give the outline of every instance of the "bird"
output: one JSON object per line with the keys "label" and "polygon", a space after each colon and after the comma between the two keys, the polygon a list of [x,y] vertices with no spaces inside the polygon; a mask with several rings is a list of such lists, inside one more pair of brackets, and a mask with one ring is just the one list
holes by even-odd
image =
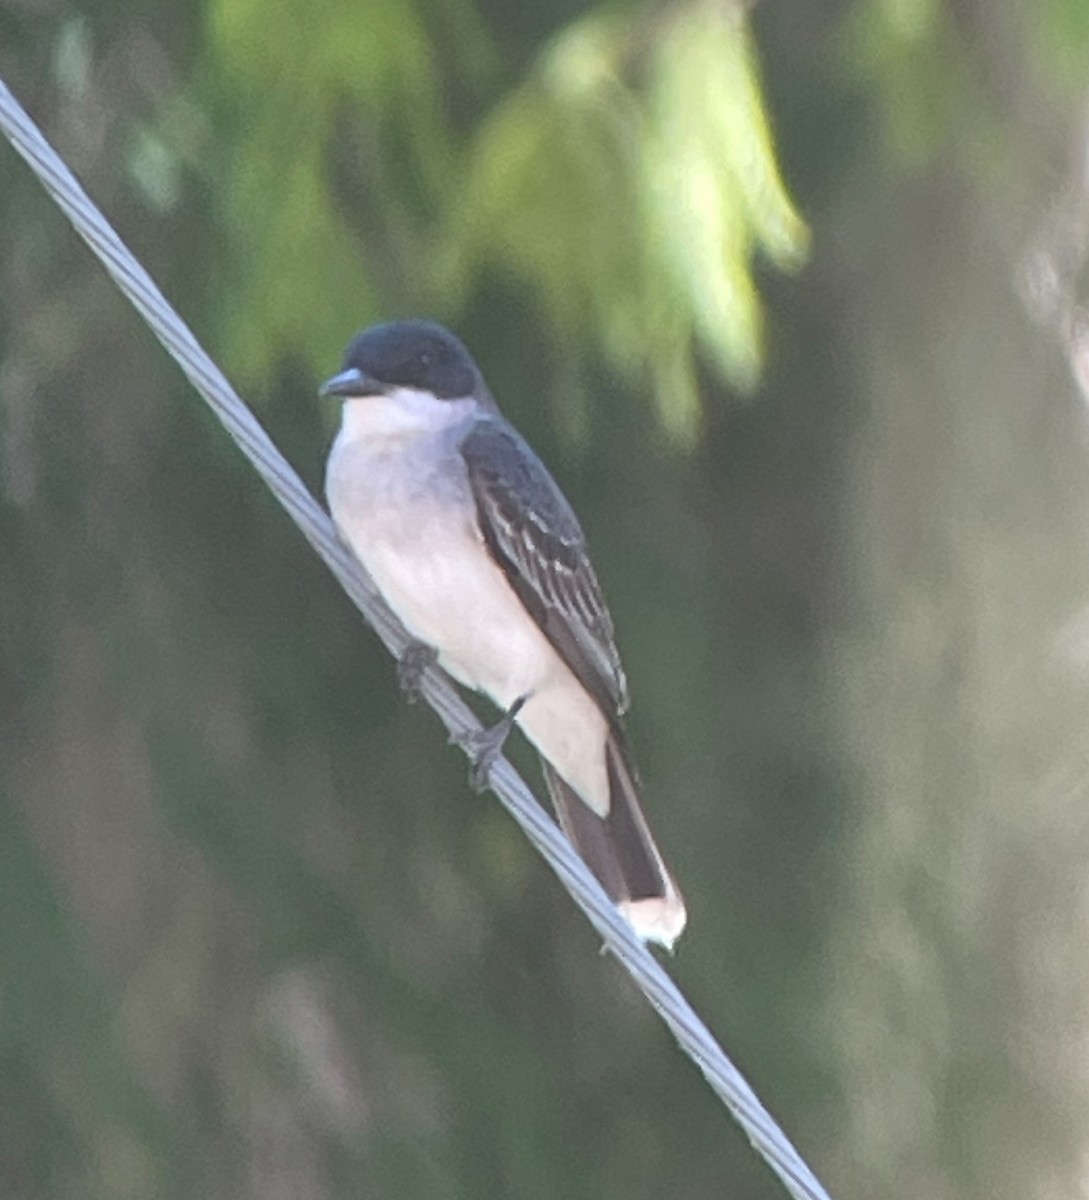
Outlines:
{"label": "bird", "polygon": [[499,409],[473,357],[453,332],[430,320],[410,319],[374,325],[355,336],[346,349],[341,370],[321,385],[320,394],[341,401],[341,420],[326,464],[325,495],[334,526],[412,639],[400,665],[402,685],[417,689],[425,668],[434,661],[460,684],[488,697],[504,712],[501,720],[477,739],[473,781],[482,786],[514,725],[537,750],[555,815],[568,838],[636,934],[671,951],[686,922],[685,903],[651,833],[641,805],[642,787],[622,721],[630,700],[609,612],[577,516],[545,465]]}

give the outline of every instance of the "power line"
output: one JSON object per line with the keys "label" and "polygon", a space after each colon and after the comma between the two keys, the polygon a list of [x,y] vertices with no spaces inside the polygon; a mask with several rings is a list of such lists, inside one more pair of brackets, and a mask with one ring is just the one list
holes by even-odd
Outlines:
{"label": "power line", "polygon": [[[1,79],[0,128],[220,421],[390,651],[399,656],[409,643],[408,637],[354,557],[340,541],[330,521],[233,388],[79,184]],[[829,1196],[662,966],[639,940],[512,766],[501,759],[490,772],[491,787],[557,876],[723,1102],[794,1200],[830,1200]],[[434,667],[423,675],[421,692],[459,745],[482,727],[446,676]]]}

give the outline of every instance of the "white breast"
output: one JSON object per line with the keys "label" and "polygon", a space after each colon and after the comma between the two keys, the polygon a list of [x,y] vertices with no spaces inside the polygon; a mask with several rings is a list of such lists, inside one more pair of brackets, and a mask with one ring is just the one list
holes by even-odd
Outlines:
{"label": "white breast", "polygon": [[466,685],[486,691],[502,706],[543,684],[557,656],[525,612],[483,544],[475,523],[475,504],[457,445],[467,417],[465,402],[418,399],[418,392],[409,406],[386,396],[346,402],[345,420],[330,457],[325,488],[334,520],[386,599],[414,637],[438,649],[444,667]]}
{"label": "white breast", "polygon": [[518,720],[527,735],[576,790],[599,812],[608,809],[608,786],[604,763],[605,722],[600,712],[527,613],[489,553],[476,526],[475,505],[458,445],[476,407],[473,401],[443,401],[415,392],[346,401],[342,428],[329,455],[325,491],[333,518],[341,533],[412,636],[438,650],[441,665],[465,685],[484,692],[505,709],[521,696],[531,695]]}

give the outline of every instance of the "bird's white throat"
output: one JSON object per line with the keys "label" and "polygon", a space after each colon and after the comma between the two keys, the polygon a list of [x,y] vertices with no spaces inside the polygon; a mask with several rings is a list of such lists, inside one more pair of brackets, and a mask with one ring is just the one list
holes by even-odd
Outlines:
{"label": "bird's white throat", "polygon": [[453,399],[439,399],[429,392],[408,388],[400,388],[385,394],[347,398],[342,407],[341,437],[353,441],[358,439],[370,442],[412,439],[421,435],[435,434],[464,422],[475,410],[477,403],[473,398]]}

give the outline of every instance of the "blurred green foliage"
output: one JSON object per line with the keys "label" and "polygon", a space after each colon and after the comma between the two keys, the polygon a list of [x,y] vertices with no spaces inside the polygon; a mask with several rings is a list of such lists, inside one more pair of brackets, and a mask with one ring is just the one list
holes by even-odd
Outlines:
{"label": "blurred green foliage", "polygon": [[[749,392],[757,383],[763,351],[760,304],[751,273],[758,252],[780,267],[798,266],[807,236],[779,178],[750,36],[738,11],[706,0],[659,8],[636,5],[591,13],[561,27],[541,50],[521,83],[479,69],[472,41],[455,37],[439,42],[436,27],[447,14],[398,3],[359,6],[257,5],[221,0],[211,6],[211,49],[216,77],[224,79],[235,136],[227,169],[229,218],[247,237],[236,267],[246,283],[232,305],[230,355],[251,377],[268,373],[285,354],[298,353],[320,371],[344,335],[343,296],[353,297],[361,324],[383,311],[373,279],[408,303],[454,317],[483,272],[510,274],[539,298],[546,316],[577,353],[597,345],[620,376],[654,395],[665,429],[690,446],[699,430],[698,353],[732,385]],[[337,186],[326,155],[339,122],[355,129],[361,160]],[[460,88],[472,88],[472,120],[448,98]]]}
{"label": "blurred green foliage", "polygon": [[[1017,283],[1038,222],[1078,253],[1079,173],[1089,46],[1084,0],[1001,5],[914,0],[732,4],[475,0],[147,3],[0,0],[0,70],[316,489],[333,419],[313,397],[352,332],[372,319],[417,311],[448,320],[467,338],[505,409],[540,449],[583,517],[616,621],[634,698],[631,726],[655,824],[688,896],[692,921],[671,968],[836,1194],[1005,1200],[1076,1194],[1083,1174],[1084,882],[1086,483],[1084,431],[1055,339],[1028,325]],[[473,797],[433,718],[400,702],[387,657],[20,163],[0,145],[0,1197],[593,1197],[769,1200],[781,1191],[495,804]]]}
{"label": "blurred green foliage", "polygon": [[1030,25],[1035,43],[1034,47],[1041,77],[1046,81],[1056,82],[1066,94],[1076,97],[1083,91],[1085,84],[1085,65],[1089,57],[1089,7],[1067,0],[1042,0],[1033,13]]}

